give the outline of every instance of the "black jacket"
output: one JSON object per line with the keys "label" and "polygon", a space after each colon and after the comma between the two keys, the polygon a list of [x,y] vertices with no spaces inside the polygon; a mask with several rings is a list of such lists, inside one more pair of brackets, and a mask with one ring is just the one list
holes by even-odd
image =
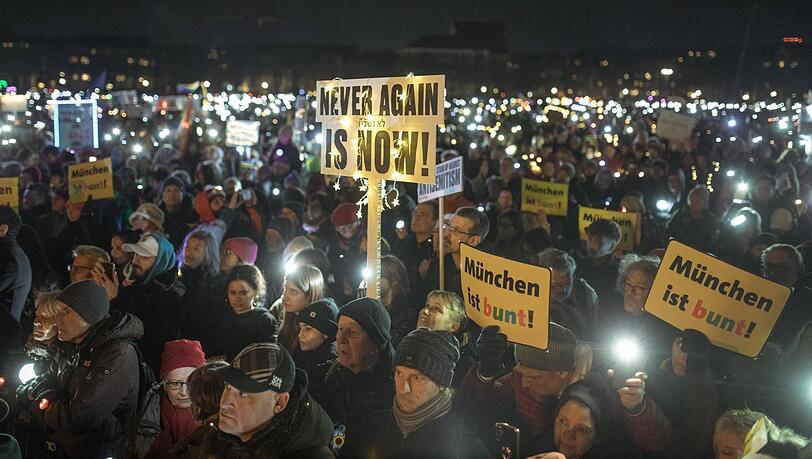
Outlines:
{"label": "black jacket", "polygon": [[337,357],[337,350],[335,342],[325,342],[318,348],[311,351],[302,351],[298,349],[294,352],[293,357],[296,367],[301,369],[307,373],[309,382],[308,391],[312,394],[319,393],[324,387],[326,374]]}
{"label": "black jacket", "polygon": [[341,458],[397,458],[450,459],[486,458],[491,457],[488,451],[478,438],[463,422],[462,418],[452,412],[431,421],[407,436],[403,435],[395,420],[392,408],[371,413],[360,425],[348,432],[346,442],[340,453]]}
{"label": "black jacket", "polygon": [[274,342],[276,334],[276,318],[266,309],[258,307],[241,314],[235,314],[229,305],[224,305],[225,312],[223,314],[224,320],[218,327],[218,332],[219,339],[214,351],[214,355],[224,355],[226,361],[230,361],[244,348],[252,343],[263,342]]}
{"label": "black jacket", "polygon": [[199,217],[193,207],[191,200],[188,196],[184,196],[183,200],[179,209],[173,213],[168,212],[164,203],[161,201],[160,208],[164,213],[165,218],[164,223],[164,227],[165,233],[177,252],[181,249],[185,236],[199,223]]}
{"label": "black jacket", "polygon": [[374,411],[391,408],[394,397],[394,383],[392,373],[392,361],[393,353],[390,345],[381,354],[377,364],[372,368],[357,374],[340,365],[339,359],[333,363],[325,379],[325,390],[318,394],[313,395],[324,408],[336,424],[345,426],[350,430],[355,423],[362,421],[363,417]]}
{"label": "black jacket", "polygon": [[290,399],[286,408],[272,419],[268,426],[256,433],[246,442],[242,442],[238,437],[215,430],[209,431],[202,442],[199,459],[246,459],[250,458],[275,459],[291,459],[295,458],[310,459],[330,459],[334,457],[327,445],[333,436],[333,428],[332,423],[326,412],[310,396],[306,389],[308,379],[300,369],[296,376],[296,383],[290,394]]}
{"label": "black jacket", "polygon": [[111,309],[115,309],[135,315],[143,322],[144,330],[144,338],[139,344],[145,360],[153,370],[155,374],[159,373],[163,347],[166,342],[177,339],[179,332],[182,310],[182,298],[185,292],[184,286],[177,280],[177,272],[174,268],[160,274],[146,284],[138,282],[129,286],[120,288],[117,297],[111,301]]}
{"label": "black jacket", "polygon": [[49,396],[52,400],[44,415],[45,424],[52,430],[52,439],[57,447],[57,456],[90,458],[111,456],[122,436],[123,425],[136,413],[139,387],[139,365],[134,343],[144,335],[143,325],[137,317],[112,310],[110,317],[95,325],[82,343],[77,346],[70,358],[61,364],[57,380],[57,392]]}
{"label": "black jacket", "polygon": [[183,320],[181,326],[181,337],[201,342],[205,354],[210,356],[215,349],[218,329],[221,327],[227,310],[222,306],[226,299],[222,287],[224,276],[220,271],[214,275],[209,274],[200,267],[196,268],[182,267],[180,280],[186,289],[183,299]]}

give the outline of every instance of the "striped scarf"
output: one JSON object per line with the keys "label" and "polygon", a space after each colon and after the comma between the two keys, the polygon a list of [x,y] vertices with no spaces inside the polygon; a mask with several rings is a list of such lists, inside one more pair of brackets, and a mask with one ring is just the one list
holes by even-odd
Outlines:
{"label": "striped scarf", "polygon": [[438,393],[433,399],[418,408],[413,412],[405,412],[399,408],[396,396],[393,405],[393,415],[398,426],[403,435],[406,436],[419,429],[424,425],[433,420],[442,417],[451,410],[454,393],[452,389],[446,388]]}

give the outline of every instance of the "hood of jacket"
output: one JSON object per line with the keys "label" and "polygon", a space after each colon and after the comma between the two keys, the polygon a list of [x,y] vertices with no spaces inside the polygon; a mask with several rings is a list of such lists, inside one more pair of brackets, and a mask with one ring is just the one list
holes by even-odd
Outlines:
{"label": "hood of jacket", "polygon": [[96,348],[100,347],[111,341],[124,339],[129,341],[136,342],[142,338],[144,334],[144,329],[142,321],[134,315],[115,310],[110,310],[110,316],[94,326],[88,336],[79,346],[82,349],[87,349],[91,352]]}

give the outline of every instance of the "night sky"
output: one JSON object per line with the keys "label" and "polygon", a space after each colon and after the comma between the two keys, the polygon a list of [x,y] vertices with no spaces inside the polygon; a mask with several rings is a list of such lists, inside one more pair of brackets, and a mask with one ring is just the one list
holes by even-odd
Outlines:
{"label": "night sky", "polygon": [[[449,33],[453,21],[496,21],[504,23],[508,52],[527,53],[622,47],[634,49],[675,49],[720,47],[741,44],[752,1],[703,1],[630,0],[623,2],[603,1],[493,1],[477,0],[455,1],[431,0],[388,1],[246,0],[208,0],[188,1],[169,0],[117,1],[105,0],[43,1],[0,0],[0,29],[26,36],[46,38],[76,35],[102,35],[140,37],[165,45],[191,44],[203,46],[260,45],[279,43],[310,43],[355,46],[364,49],[399,48],[424,35]],[[783,36],[800,36],[812,41],[812,0],[759,1],[750,40],[753,45],[780,43]]]}

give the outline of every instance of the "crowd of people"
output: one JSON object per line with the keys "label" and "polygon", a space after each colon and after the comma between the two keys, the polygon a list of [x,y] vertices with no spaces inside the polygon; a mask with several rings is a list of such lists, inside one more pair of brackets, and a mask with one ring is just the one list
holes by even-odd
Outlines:
{"label": "crowd of people", "polygon": [[[727,136],[719,118],[702,117],[687,142],[656,137],[657,111],[631,111],[620,136],[580,120],[520,119],[510,144],[486,133],[474,143],[451,121],[438,139],[437,162],[463,157],[464,191],[444,197],[442,216],[437,200],[417,204],[414,184],[389,182],[382,222],[380,300],[364,296],[367,244],[362,180],[320,175],[285,124],[247,154],[197,136],[133,156],[98,150],[6,148],[3,176],[20,178],[20,206],[0,209],[0,393],[8,405],[0,448],[19,448],[18,457],[408,457],[673,458],[741,457],[747,432],[761,425],[767,440],[758,457],[812,458],[807,438],[812,435],[812,211],[812,169],[804,152],[789,148],[783,139],[753,143]],[[671,238],[794,290],[760,356],[753,360],[715,346],[697,330],[678,330],[643,309],[665,248]],[[467,318],[460,285],[460,245],[552,270],[548,350],[510,343],[496,325],[483,327]],[[65,166],[90,159],[113,157],[115,198],[71,202]],[[521,209],[522,177],[569,184],[567,217]],[[579,239],[579,206],[638,213],[641,230],[632,250],[620,251],[621,230],[616,222],[598,218]],[[635,339],[645,352],[629,371],[621,371],[613,346],[618,339]]]}

